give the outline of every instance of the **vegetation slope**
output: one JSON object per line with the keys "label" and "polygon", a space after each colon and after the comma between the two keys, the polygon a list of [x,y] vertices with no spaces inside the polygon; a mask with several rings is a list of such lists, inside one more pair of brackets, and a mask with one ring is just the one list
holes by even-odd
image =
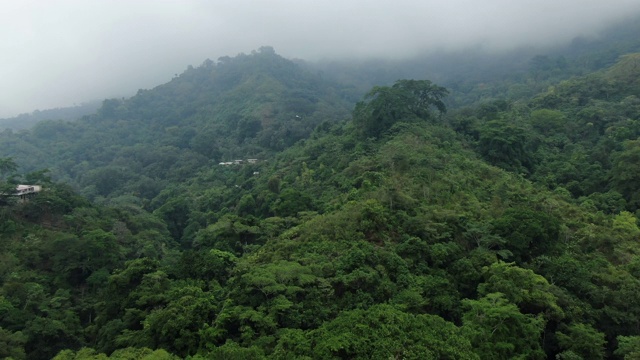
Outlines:
{"label": "vegetation slope", "polygon": [[[7,190],[2,192],[0,247],[0,357],[43,359],[301,358],[408,359],[565,359],[636,358],[640,352],[640,303],[636,300],[640,289],[636,180],[638,128],[638,54],[628,54],[611,67],[562,82],[533,98],[514,101],[499,99],[464,108],[446,110],[447,89],[425,80],[401,80],[390,86],[376,86],[355,106],[348,121],[339,121],[350,92],[308,74],[266,48],[256,53],[206,63],[153,90],[143,91],[127,101],[107,100],[97,114],[73,123],[48,122],[22,133],[4,132],[1,139],[3,186],[8,189],[16,183],[42,183],[47,190],[25,203],[16,203]],[[69,181],[96,201],[90,202],[37,168],[47,163],[54,178]],[[218,160],[258,157],[256,164],[220,166]],[[17,175],[18,163],[27,170]]]}

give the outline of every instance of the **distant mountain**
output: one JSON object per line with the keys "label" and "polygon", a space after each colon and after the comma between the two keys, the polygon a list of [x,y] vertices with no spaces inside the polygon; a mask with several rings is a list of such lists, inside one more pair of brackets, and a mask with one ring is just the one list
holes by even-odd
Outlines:
{"label": "distant mountain", "polygon": [[75,106],[41,110],[36,110],[30,113],[26,113],[13,117],[0,119],[0,129],[7,129],[20,130],[30,128],[38,122],[46,120],[63,120],[68,121],[75,120],[83,116],[95,113],[102,103],[103,102],[97,100],[88,102]]}
{"label": "distant mountain", "polygon": [[1,156],[13,157],[23,173],[49,167],[55,179],[63,179],[83,190],[89,197],[133,194],[150,200],[170,181],[184,181],[202,167],[210,164],[242,158],[267,158],[276,151],[284,149],[305,138],[322,122],[334,122],[347,117],[354,102],[348,90],[303,69],[291,61],[278,56],[271,47],[264,47],[249,54],[221,58],[217,61],[206,60],[200,67],[191,67],[167,83],[150,90],[141,90],[130,99],[106,99],[95,114],[85,116],[76,121],[46,121],[36,124],[30,131],[16,136],[11,131],[0,135]]}
{"label": "distant mountain", "polygon": [[611,26],[595,36],[588,37],[584,36],[575,38],[570,43],[553,47],[524,47],[498,52],[485,49],[480,45],[474,48],[456,51],[438,51],[409,58],[393,60],[378,59],[354,60],[329,60],[306,64],[313,70],[321,73],[326,78],[351,87],[357,95],[362,95],[373,86],[391,84],[398,79],[429,79],[449,89],[452,95],[447,99],[449,107],[467,106],[476,102],[500,98],[518,99],[531,97],[557,82],[578,75],[583,75],[613,65],[619,57],[625,54],[640,51],[640,18],[635,17]]}

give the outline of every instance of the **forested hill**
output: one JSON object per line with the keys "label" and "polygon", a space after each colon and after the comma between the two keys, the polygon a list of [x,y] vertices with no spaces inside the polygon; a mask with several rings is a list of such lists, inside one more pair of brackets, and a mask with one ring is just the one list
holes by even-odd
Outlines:
{"label": "forested hill", "polygon": [[40,110],[36,110],[30,113],[21,114],[11,118],[0,119],[0,129],[6,129],[19,130],[31,128],[33,126],[37,123],[46,120],[66,120],[68,121],[75,120],[83,116],[95,113],[101,104],[101,101],[90,101],[77,106]]}
{"label": "forested hill", "polygon": [[39,123],[29,131],[15,132],[8,130],[0,134],[0,156],[13,157],[23,173],[48,167],[53,178],[70,183],[89,198],[129,195],[149,200],[170,183],[184,181],[204,166],[237,159],[255,158],[264,159],[306,137],[320,122],[334,122],[346,119],[354,101],[349,93],[302,69],[298,65],[275,54],[272,48],[264,47],[247,55],[241,54],[233,58],[224,57],[215,62],[208,60],[198,67],[191,67],[167,83],[150,90],[141,90],[131,99],[107,99],[95,115],[86,116],[76,121],[47,121]]}
{"label": "forested hill", "polygon": [[640,133],[640,102],[637,96],[640,92],[640,53],[623,55],[617,63],[606,69],[562,82],[541,93],[528,102],[493,101],[482,104],[472,112],[467,109],[459,111],[453,119],[452,126],[476,144],[476,151],[487,161],[508,170],[525,175],[536,183],[555,189],[567,191],[586,206],[592,206],[604,212],[616,212],[622,210],[636,211],[640,206],[640,194],[637,189],[638,179],[635,161]]}
{"label": "forested hill", "polygon": [[597,35],[576,37],[568,44],[549,47],[529,47],[496,52],[484,49],[482,45],[469,49],[458,51],[427,53],[407,59],[389,60],[378,59],[357,61],[349,60],[320,61],[312,64],[312,68],[322,70],[326,77],[355,88],[362,94],[374,85],[388,85],[401,78],[429,79],[449,89],[451,93],[446,102],[457,107],[471,105],[476,102],[499,98],[507,100],[516,100],[526,97],[530,97],[561,81],[572,77],[585,75],[613,65],[621,55],[640,51],[638,36],[640,32],[640,17],[633,17],[622,22],[612,25]]}
{"label": "forested hill", "polygon": [[[640,354],[640,231],[637,213],[640,122],[638,54],[627,54],[611,67],[560,82],[531,98],[495,99],[463,108],[446,108],[447,89],[428,80],[397,80],[393,85],[373,87],[355,106],[349,106],[350,94],[265,49],[192,68],[166,84],[126,100],[108,100],[97,114],[72,123],[48,122],[26,132],[1,134],[0,151],[0,358],[21,359],[449,359],[637,359]],[[9,194],[16,183],[43,184],[43,192],[22,204]],[[92,202],[43,171],[19,171],[22,159],[33,168],[49,163],[54,175],[79,185]],[[258,161],[239,165],[217,165],[221,161],[252,157]],[[300,126],[293,139],[279,137]]]}

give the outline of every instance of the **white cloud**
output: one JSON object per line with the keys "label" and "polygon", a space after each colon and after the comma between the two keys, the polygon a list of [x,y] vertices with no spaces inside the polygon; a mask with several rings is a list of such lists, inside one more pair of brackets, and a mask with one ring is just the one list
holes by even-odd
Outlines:
{"label": "white cloud", "polygon": [[640,12],[639,0],[552,0],[460,0],[444,1],[422,0],[349,0],[275,0],[269,1],[233,0],[163,0],[74,0],[46,1],[32,0],[10,1],[6,0],[0,18],[0,117],[33,110],[73,104],[87,100],[134,93],[139,88],[152,87],[165,81],[191,64],[198,65],[205,59],[251,51],[263,45],[271,45],[284,56],[310,59],[379,56],[397,58],[430,49],[453,49],[481,43],[489,49],[501,49],[516,45],[567,41],[579,34],[594,33],[610,22]]}

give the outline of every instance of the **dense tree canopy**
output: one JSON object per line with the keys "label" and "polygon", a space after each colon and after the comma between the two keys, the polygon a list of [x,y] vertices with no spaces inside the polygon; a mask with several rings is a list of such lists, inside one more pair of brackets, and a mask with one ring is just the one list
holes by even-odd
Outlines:
{"label": "dense tree canopy", "polygon": [[361,128],[364,135],[371,137],[378,137],[400,121],[408,122],[431,119],[435,117],[432,111],[433,107],[441,114],[446,113],[446,107],[442,99],[449,93],[444,87],[433,84],[428,80],[398,80],[392,87],[377,86],[365,95],[365,101],[357,103],[354,112],[354,123]]}
{"label": "dense tree canopy", "polygon": [[[30,131],[0,133],[0,182],[4,187],[0,209],[0,358],[23,359],[474,359],[635,359],[640,351],[640,263],[637,179],[640,103],[637,98],[637,55],[629,55],[610,68],[569,79],[535,94],[508,99],[517,89],[509,82],[491,99],[481,98],[465,109],[445,102],[450,91],[427,80],[397,80],[392,86],[376,85],[347,117],[352,91],[313,74],[266,47],[247,55],[223,58],[190,68],[168,83],[126,99],[105,101],[98,113],[73,122],[51,121],[38,124]],[[519,84],[547,84],[565,73],[579,72],[571,57],[540,56],[531,60],[531,73]],[[42,185],[44,190],[27,201],[17,201],[11,192],[21,183]]]}

